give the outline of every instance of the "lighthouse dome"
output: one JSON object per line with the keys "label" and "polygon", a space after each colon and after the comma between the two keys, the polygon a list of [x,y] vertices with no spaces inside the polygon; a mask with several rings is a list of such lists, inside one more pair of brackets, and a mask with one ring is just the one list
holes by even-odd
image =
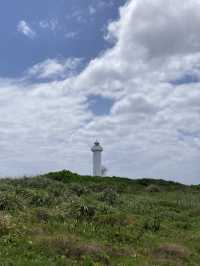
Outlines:
{"label": "lighthouse dome", "polygon": [[97,140],[94,144],[94,145],[91,150],[92,150],[92,152],[98,151],[101,152],[103,151],[103,149],[98,141]]}

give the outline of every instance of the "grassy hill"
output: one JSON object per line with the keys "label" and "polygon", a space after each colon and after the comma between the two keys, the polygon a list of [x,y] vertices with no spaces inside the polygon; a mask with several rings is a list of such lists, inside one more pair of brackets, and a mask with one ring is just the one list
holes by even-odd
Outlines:
{"label": "grassy hill", "polygon": [[0,180],[0,266],[39,266],[46,265],[50,266],[79,265],[89,266],[96,265],[117,265],[126,266],[139,265],[144,266],[169,265],[200,265],[200,186],[186,186],[181,184],[159,180],[132,180],[116,178],[101,178],[77,175],[68,171],[56,172],[37,177],[9,180]]}

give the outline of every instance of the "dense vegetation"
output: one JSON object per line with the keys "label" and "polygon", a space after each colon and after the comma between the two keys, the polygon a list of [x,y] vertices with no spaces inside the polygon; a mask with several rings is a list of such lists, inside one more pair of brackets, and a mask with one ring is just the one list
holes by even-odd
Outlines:
{"label": "dense vegetation", "polygon": [[158,180],[132,180],[116,178],[101,178],[77,175],[67,171],[58,172],[36,177],[11,180],[0,180],[0,266],[38,266],[46,265],[50,266],[79,265],[89,266],[96,265],[116,265],[126,266],[136,265],[147,266],[154,265],[200,265],[200,186],[185,186],[177,183]]}

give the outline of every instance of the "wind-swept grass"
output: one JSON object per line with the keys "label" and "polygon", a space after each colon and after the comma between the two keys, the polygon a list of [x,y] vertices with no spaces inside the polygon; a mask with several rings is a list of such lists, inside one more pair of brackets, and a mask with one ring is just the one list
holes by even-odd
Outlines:
{"label": "wind-swept grass", "polygon": [[55,173],[50,173],[42,176],[12,180],[0,180],[0,265],[7,266],[68,265],[82,265],[86,266],[109,265],[130,266],[134,265],[143,266],[164,265],[168,266],[183,265],[199,265],[200,257],[200,191],[199,186],[187,186],[172,182],[145,179],[139,180],[132,180],[113,177],[103,178],[77,175],[67,171]]}

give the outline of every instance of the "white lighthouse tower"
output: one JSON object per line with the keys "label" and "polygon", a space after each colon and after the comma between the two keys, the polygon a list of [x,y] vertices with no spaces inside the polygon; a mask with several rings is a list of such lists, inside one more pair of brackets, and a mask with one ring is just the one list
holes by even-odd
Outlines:
{"label": "white lighthouse tower", "polygon": [[101,158],[101,154],[103,150],[103,149],[98,141],[97,140],[94,144],[94,145],[91,150],[93,153],[93,176],[102,176],[102,171]]}

